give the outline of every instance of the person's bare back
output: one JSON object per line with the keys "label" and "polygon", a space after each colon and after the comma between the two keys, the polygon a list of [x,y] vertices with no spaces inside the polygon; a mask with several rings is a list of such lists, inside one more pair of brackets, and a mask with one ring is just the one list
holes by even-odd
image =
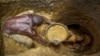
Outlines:
{"label": "person's bare back", "polygon": [[[42,23],[43,25],[44,20],[45,22],[44,17],[34,14],[24,14],[24,15],[12,17],[8,19],[4,22],[3,28],[3,32],[9,34],[20,34],[29,36],[33,39],[39,42],[44,44],[48,42],[49,41],[47,41],[43,39],[37,34],[35,30],[32,29],[32,27],[41,25]],[[48,20],[47,23],[49,23]]]}

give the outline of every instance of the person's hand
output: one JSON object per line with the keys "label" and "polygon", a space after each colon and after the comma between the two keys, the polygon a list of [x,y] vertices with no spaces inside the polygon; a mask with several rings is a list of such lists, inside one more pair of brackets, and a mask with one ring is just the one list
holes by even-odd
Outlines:
{"label": "person's hand", "polygon": [[53,41],[49,43],[52,44],[56,46],[60,44],[60,42],[56,40]]}
{"label": "person's hand", "polygon": [[57,23],[55,22],[50,21],[49,20],[48,24],[52,25]]}

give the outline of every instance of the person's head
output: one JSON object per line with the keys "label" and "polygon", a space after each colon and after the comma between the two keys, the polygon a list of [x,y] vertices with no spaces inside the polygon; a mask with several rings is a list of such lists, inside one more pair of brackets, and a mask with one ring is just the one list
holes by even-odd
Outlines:
{"label": "person's head", "polygon": [[32,20],[34,24],[38,26],[42,24],[44,20],[44,17],[39,15],[34,14],[33,17],[33,19]]}

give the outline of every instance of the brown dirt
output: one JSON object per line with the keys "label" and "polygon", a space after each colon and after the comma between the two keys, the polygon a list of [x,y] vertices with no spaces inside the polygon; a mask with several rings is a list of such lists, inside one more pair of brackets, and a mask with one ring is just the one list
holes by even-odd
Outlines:
{"label": "brown dirt", "polygon": [[[58,20],[53,20],[58,22],[60,22],[66,25],[77,24],[82,26],[88,30],[87,32],[90,32],[90,34],[89,35],[93,38],[92,45],[91,45],[91,49],[90,50],[86,50],[86,52],[81,52],[82,54],[92,54],[92,53],[95,53],[100,51],[100,48],[99,47],[100,47],[100,43],[99,43],[100,41],[99,41],[100,40],[100,31],[99,31],[100,30],[100,20],[99,20],[100,19],[100,15],[99,15],[100,14],[100,8],[99,9],[100,6],[99,3],[100,1],[99,0],[78,0],[76,1],[76,0],[58,0],[52,4],[46,4],[46,2],[45,2],[46,5],[43,4],[42,2],[39,2],[39,3],[36,2],[34,3],[34,2],[32,2],[32,0],[29,1],[26,0],[25,1],[20,1],[18,0],[18,1],[17,0],[15,1],[15,0],[12,1],[11,0],[0,0],[1,2],[0,2],[0,6],[1,6],[0,11],[3,11],[0,14],[1,17],[4,19],[10,16],[13,16],[23,11],[30,10],[31,9],[35,11],[35,13],[39,13],[40,12],[40,13],[43,12],[43,13],[46,13],[46,16],[48,13],[49,17],[51,17],[53,19],[57,18]],[[35,56],[33,55],[34,54],[36,53],[36,55],[41,55],[42,56],[42,55],[45,55],[45,53],[48,53],[49,51],[47,51],[46,49],[48,49],[48,48],[45,49],[45,48],[41,49],[42,47],[36,48],[36,50],[38,50],[37,52],[34,51],[34,49],[30,49],[31,50],[25,51],[25,53],[21,54],[22,55],[25,54],[24,56],[26,55],[29,56],[30,55],[32,56],[33,55],[33,56]],[[52,52],[54,52],[55,53],[55,51],[52,51],[52,48],[49,49],[49,50],[51,50],[51,53],[50,53],[51,56],[59,56],[60,55],[60,56],[63,56],[63,55],[66,56],[66,55],[64,55],[64,53],[68,54],[68,56],[74,55],[73,56],[77,56],[78,55],[72,54],[73,53],[65,50],[64,46],[63,49],[62,48],[57,48],[57,47],[59,47],[58,45],[56,48],[53,48],[53,50],[56,49],[56,51],[57,53],[61,53],[64,52],[63,54],[61,54],[61,55],[59,54],[59,55],[53,54]],[[11,44],[10,44],[11,46],[9,46],[8,50],[11,50],[9,48],[12,48],[13,50],[12,53],[13,53],[13,51],[16,53],[17,51],[16,51],[17,49],[14,47],[14,45],[19,49],[20,49],[20,47],[18,47],[19,46],[22,45],[22,47],[24,47],[24,48],[22,48],[23,50],[27,50],[27,48],[21,44],[17,44],[15,45],[16,42],[15,41],[11,40],[11,42],[10,42]],[[96,56],[96,55],[99,56],[100,53],[97,54],[95,55],[95,54],[91,56]],[[46,52],[43,52],[41,50],[46,50]],[[49,2],[52,1],[52,0],[49,0]],[[6,43],[8,43],[7,45],[9,44],[7,41]],[[11,55],[11,56],[14,56],[14,55]],[[3,4],[2,2],[4,2]],[[16,45],[18,45],[17,47]],[[41,54],[39,54],[40,52]],[[44,1],[47,1],[47,0]],[[1,38],[0,38],[1,41]],[[0,45],[1,45],[1,42]],[[1,52],[1,49],[0,49]],[[68,53],[65,52],[68,52]],[[17,54],[20,55],[20,54]],[[38,4],[36,5],[36,4]],[[48,5],[46,6],[46,5]],[[49,5],[51,5],[49,6]],[[40,8],[42,8],[40,9]],[[53,14],[51,15],[51,14]],[[54,16],[52,17],[52,16]],[[28,51],[30,51],[28,52]],[[31,51],[33,51],[31,52]],[[59,51],[61,51],[59,52]],[[47,55],[47,56],[49,56]],[[54,0],[53,0],[54,1]],[[17,2],[16,1],[17,1]],[[30,1],[31,1],[31,2]],[[41,6],[40,6],[41,5]],[[42,14],[41,14],[42,15]],[[44,14],[43,14],[44,15]],[[5,44],[6,45],[6,44]],[[40,45],[39,45],[40,46]],[[5,47],[6,48],[6,47]],[[24,49],[25,48],[25,49]],[[40,50],[39,50],[40,49]],[[40,51],[41,51],[41,52]],[[58,51],[58,52],[57,51]],[[6,53],[6,52],[5,52]],[[34,53],[33,52],[34,52]],[[26,53],[26,54],[25,54]],[[77,53],[76,53],[77,54]],[[79,53],[78,53],[79,54]],[[32,54],[32,55],[31,55]],[[88,55],[87,56],[88,56]]]}

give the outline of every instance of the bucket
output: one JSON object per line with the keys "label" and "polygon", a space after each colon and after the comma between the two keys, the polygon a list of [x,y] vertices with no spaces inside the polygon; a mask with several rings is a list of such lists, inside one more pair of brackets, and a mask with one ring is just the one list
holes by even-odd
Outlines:
{"label": "bucket", "polygon": [[38,32],[39,32],[42,37],[43,35],[43,38],[48,40],[48,41],[52,43],[53,42],[61,43],[62,42],[66,40],[70,35],[70,34],[67,27],[64,25],[60,23],[56,23],[51,25],[44,24],[38,28]]}

